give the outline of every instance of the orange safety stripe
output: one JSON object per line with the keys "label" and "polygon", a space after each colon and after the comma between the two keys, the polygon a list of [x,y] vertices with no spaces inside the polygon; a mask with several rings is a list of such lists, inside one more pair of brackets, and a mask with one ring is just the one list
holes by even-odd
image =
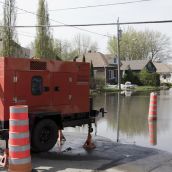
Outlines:
{"label": "orange safety stripe", "polygon": [[149,136],[150,141],[152,138],[153,140],[157,138],[158,137],[154,134],[150,135]]}
{"label": "orange safety stripe", "polygon": [[29,130],[29,126],[27,125],[23,125],[25,126],[9,126],[9,131],[12,132],[19,132],[23,133],[24,132],[28,132]]}
{"label": "orange safety stripe", "polygon": [[149,117],[150,115],[157,116],[157,111],[152,111],[154,110],[150,111],[149,112]]}
{"label": "orange safety stripe", "polygon": [[157,98],[157,95],[151,95],[151,98],[155,98],[153,99]]}
{"label": "orange safety stripe", "polygon": [[157,115],[157,111],[149,111],[149,115]]}
{"label": "orange safety stripe", "polygon": [[151,95],[150,102],[152,100],[157,101],[157,97],[156,96],[152,97]]}
{"label": "orange safety stripe", "polygon": [[149,133],[155,133],[156,132],[156,128],[154,127],[149,127]]}
{"label": "orange safety stripe", "polygon": [[157,110],[157,106],[151,106],[150,105],[149,110]]}
{"label": "orange safety stripe", "polygon": [[156,105],[157,103],[157,101],[156,100],[152,100],[151,102],[150,100],[150,104],[152,104]]}
{"label": "orange safety stripe", "polygon": [[148,117],[148,121],[152,122],[150,121],[156,121],[157,120],[157,116],[150,116],[152,117]]}
{"label": "orange safety stripe", "polygon": [[18,159],[30,157],[30,150],[25,150],[27,151],[17,152],[9,151],[9,156],[10,158],[14,158]]}
{"label": "orange safety stripe", "polygon": [[150,139],[149,141],[154,144],[157,143],[157,139],[156,138],[154,139]]}
{"label": "orange safety stripe", "polygon": [[28,113],[11,113],[10,115],[10,119],[15,120],[27,120],[28,118]]}
{"label": "orange safety stripe", "polygon": [[10,139],[9,140],[9,145],[18,146],[22,146],[30,144],[30,139],[28,138],[21,138],[19,139],[15,138],[17,139],[12,138]]}

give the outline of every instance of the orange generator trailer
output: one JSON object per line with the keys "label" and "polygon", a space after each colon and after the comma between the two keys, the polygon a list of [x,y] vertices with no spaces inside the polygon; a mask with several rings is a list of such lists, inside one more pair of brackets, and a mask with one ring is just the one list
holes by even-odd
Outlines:
{"label": "orange generator trailer", "polygon": [[99,112],[92,109],[92,102],[89,96],[89,89],[90,67],[89,63],[81,62],[68,62],[53,60],[44,60],[20,58],[7,58],[1,57],[0,60],[0,116],[1,138],[8,140],[9,118],[9,107],[13,105],[28,105],[29,111],[29,120],[31,139],[31,144],[32,150],[39,151],[46,151],[52,148],[56,143],[58,135],[58,130],[67,127],[71,127],[80,126],[84,124],[90,125],[95,122],[95,118]]}

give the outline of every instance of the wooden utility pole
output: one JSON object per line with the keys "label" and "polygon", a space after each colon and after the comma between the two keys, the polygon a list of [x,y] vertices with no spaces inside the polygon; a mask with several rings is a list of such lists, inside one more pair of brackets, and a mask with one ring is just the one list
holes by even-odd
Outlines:
{"label": "wooden utility pole", "polygon": [[121,64],[120,59],[120,40],[122,32],[121,28],[120,30],[119,18],[118,17],[117,24],[117,54],[118,58],[117,56],[118,62],[118,89],[121,90],[121,82],[120,67],[120,62]]}

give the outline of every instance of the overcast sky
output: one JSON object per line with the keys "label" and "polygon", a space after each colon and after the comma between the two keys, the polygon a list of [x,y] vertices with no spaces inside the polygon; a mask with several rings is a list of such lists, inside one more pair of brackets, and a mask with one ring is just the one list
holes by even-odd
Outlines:
{"label": "overcast sky", "polygon": [[[167,20],[172,19],[172,0],[152,0],[152,1],[130,4],[111,6],[94,8],[80,9],[76,10],[58,11],[49,11],[50,19],[62,22],[66,24],[75,24],[98,23],[102,23],[115,22],[119,16],[121,22],[139,21],[158,20]],[[106,53],[107,49],[107,37],[100,36],[81,31],[77,29],[73,28],[53,28],[53,34],[55,38],[66,40],[70,40],[78,33],[89,35],[93,41],[98,41],[99,51]],[[134,1],[136,0],[47,0],[49,10],[81,6],[93,5],[124,2]],[[133,25],[134,28],[138,30],[150,29],[151,30],[159,31],[168,36],[172,39],[172,23],[168,24],[153,24],[141,25],[137,26]],[[35,32],[35,28],[25,28],[21,29],[18,29],[18,33],[19,41],[22,46],[27,46],[30,42],[34,40]],[[22,11],[18,10],[17,21],[17,25],[36,25],[36,16],[31,14],[26,13]],[[36,13],[38,5],[38,0],[16,0],[16,6],[32,12]],[[101,27],[91,27],[83,28],[88,30],[107,35],[112,35],[116,34],[116,26],[103,26]],[[122,26],[123,31],[129,26]],[[53,24],[60,24],[57,22],[49,21]],[[2,12],[2,4],[0,4],[1,8],[1,14]],[[0,0],[2,2],[4,0]]]}

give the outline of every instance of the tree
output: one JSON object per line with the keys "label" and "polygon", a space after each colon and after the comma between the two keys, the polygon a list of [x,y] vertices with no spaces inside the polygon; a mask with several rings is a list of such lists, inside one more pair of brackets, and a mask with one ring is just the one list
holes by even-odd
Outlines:
{"label": "tree", "polygon": [[92,62],[91,60],[90,69],[90,77],[94,79],[94,67]]}
{"label": "tree", "polygon": [[45,58],[52,59],[56,59],[56,55],[54,51],[53,44],[54,44],[54,40],[51,34],[50,27],[48,9],[47,2],[46,4],[45,0],[39,0],[39,5],[37,13],[37,25],[41,25],[44,27],[38,27],[37,29],[37,33],[35,41],[35,56],[39,58]]}
{"label": "tree", "polygon": [[83,55],[83,57],[82,62],[86,62],[85,55]]}
{"label": "tree", "polygon": [[2,40],[3,44],[2,55],[8,57],[6,56],[10,57],[15,56],[19,45],[15,42],[17,42],[17,36],[15,30],[15,26],[14,28],[16,21],[16,13],[15,4],[15,0],[5,0],[3,11],[4,15],[3,18],[3,22],[4,28],[3,26]]}
{"label": "tree", "polygon": [[[120,51],[121,59],[124,60],[131,60],[150,59],[154,61],[157,60],[161,60],[164,58],[166,58],[168,53],[169,53],[170,47],[169,48],[170,43],[169,38],[163,34],[162,34],[159,32],[151,31],[147,30],[143,31],[137,31],[132,28],[128,28],[126,32],[125,30],[122,35],[122,37],[120,41]],[[117,54],[117,38],[115,37],[108,39],[108,48],[109,52],[113,54]]]}
{"label": "tree", "polygon": [[77,34],[77,36],[76,34],[73,40],[73,48],[72,46],[73,50],[74,50],[78,53],[76,54],[79,55],[87,53],[89,51],[97,51],[98,47],[97,49],[98,45],[97,47],[97,42],[92,42],[90,37],[86,35]]}
{"label": "tree", "polygon": [[93,42],[93,44],[92,42],[89,48],[89,51],[93,52],[97,52],[98,50],[98,46],[97,42]]}
{"label": "tree", "polygon": [[160,75],[157,73],[150,73],[145,69],[144,69],[140,72],[139,77],[140,81],[142,85],[151,86],[159,86],[160,84]]}

